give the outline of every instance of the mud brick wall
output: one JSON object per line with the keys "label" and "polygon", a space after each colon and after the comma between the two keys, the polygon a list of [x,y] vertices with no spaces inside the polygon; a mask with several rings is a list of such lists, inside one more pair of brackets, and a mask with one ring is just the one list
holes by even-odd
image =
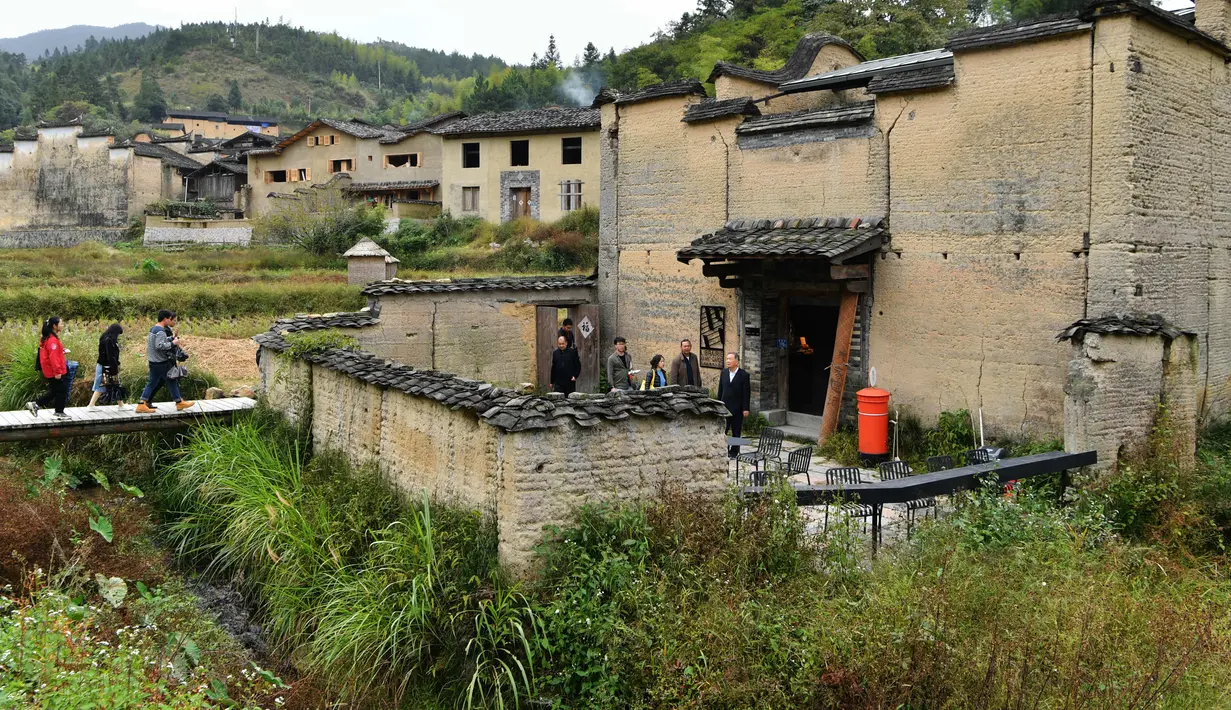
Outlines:
{"label": "mud brick wall", "polygon": [[1128,16],[1097,23],[1095,39],[1099,49],[1094,70],[1095,114],[1094,193],[1090,231],[1089,314],[1113,312],[1158,313],[1177,326],[1196,334],[1199,350],[1197,403],[1206,418],[1224,416],[1231,405],[1231,78],[1222,57],[1200,45],[1168,33],[1143,20]]}
{"label": "mud brick wall", "polygon": [[578,505],[601,501],[640,501],[654,497],[666,486],[699,496],[718,497],[725,488],[727,467],[722,406],[698,391],[673,388],[629,395],[555,397],[525,397],[484,384],[439,373],[419,373],[402,365],[339,350],[310,362],[291,360],[279,335],[260,335],[262,384],[268,402],[302,424],[310,419],[314,447],[341,450],[354,465],[376,465],[387,482],[413,499],[423,495],[477,509],[496,517],[501,562],[518,574],[529,571],[534,546],[543,540],[544,526],[568,524]]}
{"label": "mud brick wall", "polygon": [[125,225],[130,215],[130,174],[134,169],[130,151],[110,149],[106,138],[79,138],[80,127],[39,129],[37,140],[16,141],[13,153],[0,153],[0,232],[67,227],[117,227]]}
{"label": "mud brick wall", "polygon": [[465,377],[512,385],[537,381],[536,332],[536,306],[566,303],[591,303],[595,297],[589,287],[539,291],[491,290],[467,292],[394,294],[379,296],[379,324],[354,333],[365,350],[421,368],[447,371]]}
{"label": "mud brick wall", "polygon": [[1121,459],[1142,449],[1160,421],[1160,404],[1165,407],[1168,432],[1179,464],[1192,466],[1196,441],[1196,402],[1198,353],[1197,340],[1187,335],[1172,341],[1158,336],[1146,337],[1090,334],[1071,345],[1072,354],[1066,386],[1065,427],[1065,444],[1068,451],[1098,451],[1099,468],[1115,468]]}

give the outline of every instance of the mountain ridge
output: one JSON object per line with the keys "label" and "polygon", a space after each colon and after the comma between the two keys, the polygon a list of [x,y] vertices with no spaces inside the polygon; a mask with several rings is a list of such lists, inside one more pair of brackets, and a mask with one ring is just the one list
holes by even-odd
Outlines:
{"label": "mountain ridge", "polygon": [[157,30],[158,26],[140,22],[135,22],[109,27],[90,25],[74,25],[66,27],[42,30],[14,37],[0,38],[0,51],[25,55],[27,62],[32,62],[43,56],[45,50],[49,52],[67,47],[69,51],[75,51],[84,45],[92,35],[96,40],[109,39],[137,39]]}

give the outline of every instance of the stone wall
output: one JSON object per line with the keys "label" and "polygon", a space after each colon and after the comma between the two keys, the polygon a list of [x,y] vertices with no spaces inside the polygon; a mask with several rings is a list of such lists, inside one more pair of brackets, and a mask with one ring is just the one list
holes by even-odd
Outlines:
{"label": "stone wall", "polygon": [[438,373],[419,373],[408,367],[341,350],[292,362],[279,335],[259,335],[262,383],[268,402],[299,422],[309,421],[314,447],[340,449],[356,466],[375,464],[389,484],[415,498],[424,490],[436,499],[466,505],[496,516],[501,562],[516,572],[526,572],[545,526],[568,524],[578,505],[608,500],[629,501],[651,499],[665,486],[679,487],[688,492],[717,497],[725,490],[727,466],[721,404],[694,390],[671,389],[628,395],[555,397],[521,397],[485,384]]}
{"label": "stone wall", "polygon": [[37,139],[16,141],[13,153],[0,154],[0,232],[62,228],[100,228],[125,226],[130,214],[130,173],[133,169],[130,150],[111,150],[105,139],[79,139],[80,126],[39,129]]}
{"label": "stone wall", "polygon": [[126,228],[118,227],[54,227],[56,228],[0,230],[0,248],[30,248],[69,247],[91,241],[113,244],[124,239]]}
{"label": "stone wall", "polygon": [[251,243],[252,227],[244,220],[183,220],[147,217],[143,241],[144,245],[181,244],[194,244],[247,247]]}

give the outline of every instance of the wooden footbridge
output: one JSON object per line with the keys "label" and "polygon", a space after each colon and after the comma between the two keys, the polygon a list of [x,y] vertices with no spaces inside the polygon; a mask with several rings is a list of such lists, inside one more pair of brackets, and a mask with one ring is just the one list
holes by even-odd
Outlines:
{"label": "wooden footbridge", "polygon": [[66,408],[67,418],[56,418],[51,409],[41,410],[37,417],[26,411],[0,412],[0,442],[26,441],[109,434],[183,429],[205,421],[228,421],[235,413],[253,409],[257,403],[251,398],[238,397],[196,401],[193,407],[178,412],[172,402],[155,403],[156,413],[136,413],[134,405]]}

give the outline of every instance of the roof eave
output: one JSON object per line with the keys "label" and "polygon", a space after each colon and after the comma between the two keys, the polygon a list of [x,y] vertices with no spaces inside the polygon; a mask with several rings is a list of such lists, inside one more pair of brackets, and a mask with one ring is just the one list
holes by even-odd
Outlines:
{"label": "roof eave", "polygon": [[[870,69],[864,72],[829,78],[824,75],[809,77],[779,84],[779,91],[788,94],[819,90],[841,90],[866,86],[874,76],[882,76],[907,71],[949,65],[953,63],[952,52],[943,55],[895,67],[888,67],[880,69]],[[861,65],[852,65],[853,68]]]}

